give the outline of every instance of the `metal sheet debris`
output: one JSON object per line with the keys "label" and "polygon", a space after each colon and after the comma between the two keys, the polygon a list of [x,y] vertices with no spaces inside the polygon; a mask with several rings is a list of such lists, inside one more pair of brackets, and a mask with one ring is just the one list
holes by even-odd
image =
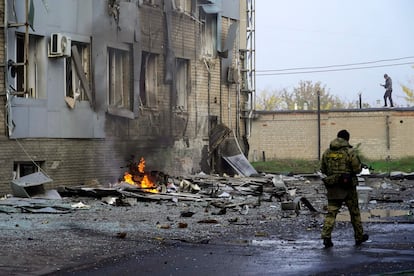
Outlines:
{"label": "metal sheet debris", "polygon": [[22,197],[27,198],[44,195],[47,198],[43,184],[50,183],[54,181],[42,172],[35,172],[37,173],[30,174],[11,181],[11,187],[13,195],[17,197]]}
{"label": "metal sheet debris", "polygon": [[246,157],[242,154],[238,154],[240,155],[232,156],[223,156],[223,157],[234,170],[239,174],[245,176],[250,176],[256,174],[257,174],[257,172],[249,162]]}

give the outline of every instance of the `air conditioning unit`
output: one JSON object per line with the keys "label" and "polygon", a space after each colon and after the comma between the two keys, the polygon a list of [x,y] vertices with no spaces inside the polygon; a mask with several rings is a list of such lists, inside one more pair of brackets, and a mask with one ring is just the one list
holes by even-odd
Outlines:
{"label": "air conditioning unit", "polygon": [[230,84],[238,83],[240,78],[238,69],[235,67],[229,67],[227,71],[227,82]]}
{"label": "air conditioning unit", "polygon": [[50,38],[49,53],[49,57],[67,57],[71,56],[71,39],[67,36],[64,35],[60,33],[52,33]]}

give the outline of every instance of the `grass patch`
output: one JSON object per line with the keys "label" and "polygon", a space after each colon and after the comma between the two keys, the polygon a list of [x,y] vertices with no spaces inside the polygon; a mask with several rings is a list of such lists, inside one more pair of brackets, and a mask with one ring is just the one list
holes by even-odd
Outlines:
{"label": "grass patch", "polygon": [[409,157],[400,159],[391,160],[393,159],[385,160],[376,160],[364,162],[367,164],[377,173],[382,173],[394,171],[400,171],[408,173],[414,172],[414,157]]}
{"label": "grass patch", "polygon": [[287,159],[283,160],[278,160],[251,162],[252,165],[257,171],[262,172],[282,174],[293,173],[313,173],[319,170],[320,166],[320,162],[317,160],[302,160]]}
{"label": "grass patch", "polygon": [[[294,173],[292,174],[305,173],[314,173],[320,169],[320,161],[316,160],[304,160],[286,159],[281,160],[275,160],[252,162],[252,166],[259,172],[283,174]],[[414,157],[407,157],[402,159],[374,160],[363,160],[363,162],[369,166],[372,173],[388,173],[392,171],[400,171],[408,173],[414,172]]]}

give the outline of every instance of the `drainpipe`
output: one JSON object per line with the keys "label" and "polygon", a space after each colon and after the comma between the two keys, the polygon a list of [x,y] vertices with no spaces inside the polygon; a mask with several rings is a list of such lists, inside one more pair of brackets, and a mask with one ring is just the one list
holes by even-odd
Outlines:
{"label": "drainpipe", "polygon": [[[221,78],[222,74],[222,59],[220,56],[219,61],[220,59],[219,74],[220,78],[219,85],[219,92],[220,96],[219,97],[220,101],[219,106],[219,122],[222,123],[223,119],[223,114],[222,97],[223,92],[222,89],[222,82]],[[210,77],[210,74],[209,75]]]}
{"label": "drainpipe", "polygon": [[28,16],[29,10],[29,4],[28,0],[26,0],[25,7],[25,16],[26,14],[25,21],[25,43],[24,48],[25,46],[24,55],[24,93],[28,93],[29,89],[28,78],[28,66],[29,62],[28,62],[29,42],[29,20]]}
{"label": "drainpipe", "polygon": [[208,74],[208,105],[208,132],[209,134],[211,129],[210,122],[210,94],[211,78],[211,74],[209,66],[204,58],[204,63],[206,67]]}
{"label": "drainpipe", "polygon": [[390,126],[389,115],[387,115],[386,118],[386,135],[387,149],[390,150]]}
{"label": "drainpipe", "polygon": [[318,108],[317,113],[318,134],[318,159],[320,162],[321,158],[321,131],[320,108],[320,92],[318,89],[317,94],[317,104]]}
{"label": "drainpipe", "polygon": [[[209,65],[205,59],[204,58],[204,63],[206,67],[208,74],[208,97],[208,135],[210,135],[211,127],[210,108],[210,96],[211,78],[211,74]],[[212,171],[215,166],[214,161],[214,157],[212,153],[211,151],[210,153],[211,147],[211,142],[209,137],[208,147],[210,168],[210,171]]]}
{"label": "drainpipe", "polygon": [[0,96],[5,96],[7,95],[8,83],[8,57],[8,21],[8,1],[4,1],[4,20],[3,25],[4,23],[4,30],[3,28],[4,34],[4,62],[2,66],[3,66],[4,70],[4,92],[0,94]]}

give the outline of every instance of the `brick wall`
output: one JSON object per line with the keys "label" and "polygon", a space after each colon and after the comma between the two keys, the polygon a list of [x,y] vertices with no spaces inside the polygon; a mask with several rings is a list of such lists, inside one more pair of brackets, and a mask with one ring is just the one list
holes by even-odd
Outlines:
{"label": "brick wall", "polygon": [[410,156],[414,156],[414,147],[412,146],[414,134],[414,109],[368,109],[364,110],[321,111],[320,116],[320,140],[318,133],[318,115],[316,111],[257,112],[252,127],[252,133],[249,140],[250,146],[250,152],[249,157],[250,161],[262,160],[263,152],[267,160],[276,159],[318,159],[320,142],[320,155],[329,146],[329,142],[336,137],[337,132],[342,129],[347,129],[351,135],[350,143],[354,145],[360,144],[361,153],[365,158],[372,159],[398,158]]}

